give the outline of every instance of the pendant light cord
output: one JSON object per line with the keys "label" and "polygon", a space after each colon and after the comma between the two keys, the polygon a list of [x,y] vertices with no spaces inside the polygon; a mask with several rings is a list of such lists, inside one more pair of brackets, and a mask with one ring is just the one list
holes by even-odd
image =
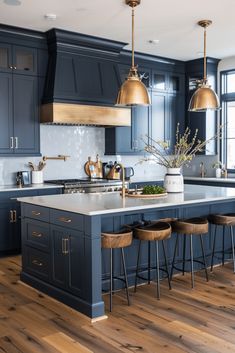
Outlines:
{"label": "pendant light cord", "polygon": [[134,15],[135,17],[134,10],[134,6],[132,6],[132,68],[136,67],[135,66],[134,61]]}
{"label": "pendant light cord", "polygon": [[207,70],[206,55],[206,38],[207,40],[206,33],[206,25],[204,28],[204,74],[203,81],[206,82],[207,78]]}

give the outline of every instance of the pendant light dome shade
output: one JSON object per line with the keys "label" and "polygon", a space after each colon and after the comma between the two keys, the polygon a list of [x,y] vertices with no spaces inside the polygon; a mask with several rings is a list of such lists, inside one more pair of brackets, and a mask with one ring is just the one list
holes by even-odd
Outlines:
{"label": "pendant light dome shade", "polygon": [[204,72],[203,79],[199,81],[199,84],[197,89],[192,96],[189,104],[188,111],[197,112],[204,112],[208,110],[213,110],[215,111],[220,109],[220,104],[219,99],[216,93],[211,87],[208,83],[207,78],[207,73],[206,50],[206,30],[208,26],[212,24],[212,20],[202,20],[197,23],[200,27],[204,28]]}
{"label": "pendant light dome shade", "polygon": [[209,110],[219,110],[220,108],[220,104],[219,99],[217,95],[213,89],[205,82],[203,82],[197,89],[192,96],[190,101],[188,110],[192,112],[201,112]]}
{"label": "pendant light dome shade", "polygon": [[122,85],[119,91],[117,99],[116,105],[122,106],[143,105],[148,105],[150,104],[150,100],[148,92],[145,85],[143,84],[138,76],[137,70],[131,68],[129,74],[127,78]]}
{"label": "pendant light dome shade", "polygon": [[150,100],[149,95],[146,87],[141,80],[134,62],[134,8],[140,4],[141,0],[126,0],[126,4],[132,8],[132,62],[130,70],[127,78],[120,88],[117,99],[116,105],[121,106],[146,105],[150,105]]}

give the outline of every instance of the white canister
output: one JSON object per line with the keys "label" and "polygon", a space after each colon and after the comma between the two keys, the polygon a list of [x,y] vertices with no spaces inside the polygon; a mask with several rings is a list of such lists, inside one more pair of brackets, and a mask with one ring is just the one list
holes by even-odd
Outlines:
{"label": "white canister", "polygon": [[222,174],[222,169],[220,168],[216,168],[215,173],[216,171],[216,178],[221,178]]}
{"label": "white canister", "polygon": [[184,191],[184,182],[183,177],[181,173],[180,168],[168,168],[167,170],[167,174],[165,175],[164,182],[164,186],[167,192],[172,193],[179,193]]}
{"label": "white canister", "polygon": [[40,171],[32,171],[32,184],[42,184],[43,182],[43,173],[40,169]]}

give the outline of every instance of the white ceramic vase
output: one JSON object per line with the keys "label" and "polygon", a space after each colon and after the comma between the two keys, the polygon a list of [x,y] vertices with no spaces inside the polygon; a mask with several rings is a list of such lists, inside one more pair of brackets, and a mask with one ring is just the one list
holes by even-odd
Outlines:
{"label": "white ceramic vase", "polygon": [[43,182],[43,171],[32,171],[32,184],[42,184]]}
{"label": "white ceramic vase", "polygon": [[180,168],[168,168],[164,180],[164,186],[167,192],[172,193],[182,193],[184,190],[184,183],[183,176],[182,176]]}
{"label": "white ceramic vase", "polygon": [[215,172],[216,170],[216,178],[221,178],[222,174],[222,169],[220,168],[216,168]]}

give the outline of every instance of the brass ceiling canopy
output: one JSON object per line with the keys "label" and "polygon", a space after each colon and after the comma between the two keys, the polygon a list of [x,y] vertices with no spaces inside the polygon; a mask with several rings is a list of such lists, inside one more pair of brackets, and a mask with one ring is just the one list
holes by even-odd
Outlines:
{"label": "brass ceiling canopy", "polygon": [[220,104],[219,99],[216,93],[211,87],[208,83],[207,77],[206,56],[206,30],[208,26],[212,24],[212,20],[202,20],[197,23],[200,27],[204,28],[204,72],[203,79],[199,81],[197,90],[196,90],[191,98],[188,109],[188,111],[197,112],[204,112],[208,110],[219,110],[220,108]]}
{"label": "brass ceiling canopy", "polygon": [[141,0],[126,0],[126,4],[132,8],[132,62],[130,70],[127,78],[120,88],[117,99],[116,105],[122,106],[145,105],[150,105],[150,100],[149,95],[146,86],[142,82],[138,73],[137,67],[134,62],[134,8],[140,4]]}

